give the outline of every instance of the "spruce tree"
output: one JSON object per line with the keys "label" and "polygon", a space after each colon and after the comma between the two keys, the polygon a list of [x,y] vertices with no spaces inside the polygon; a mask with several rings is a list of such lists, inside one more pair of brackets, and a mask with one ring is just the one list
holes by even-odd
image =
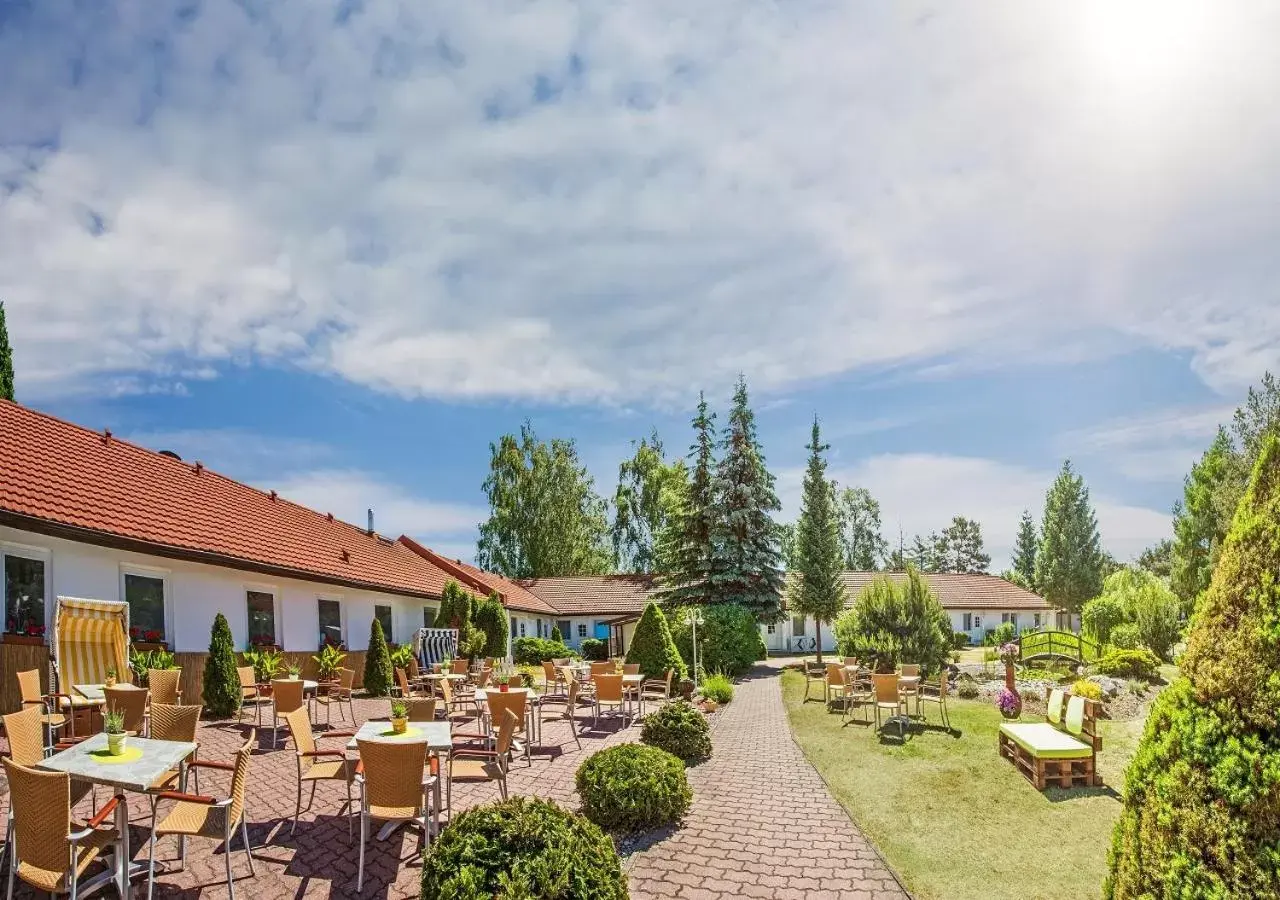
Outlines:
{"label": "spruce tree", "polygon": [[12,353],[8,335],[4,308],[4,304],[0,300],[0,399],[14,400],[14,372],[12,360]]}
{"label": "spruce tree", "polygon": [[1044,598],[1055,607],[1073,613],[1079,613],[1085,602],[1099,595],[1102,589],[1104,560],[1094,512],[1083,479],[1074,473],[1068,459],[1047,494],[1040,541],[1037,548],[1034,573],[1034,583]]}
{"label": "spruce tree", "polygon": [[240,708],[242,693],[237,670],[233,639],[226,617],[221,613],[217,613],[211,629],[211,639],[203,670],[202,695],[205,710],[214,718],[226,718],[236,713]]}
{"label": "spruce tree", "polygon": [[475,628],[485,635],[485,643],[481,655],[498,659],[504,659],[508,653],[509,621],[498,592],[493,592],[487,599],[480,601],[477,605],[474,621]]}
{"label": "spruce tree", "polygon": [[649,602],[636,626],[625,660],[630,664],[639,664],[641,673],[647,678],[658,679],[664,678],[667,669],[675,669],[675,680],[685,677],[687,671],[674,642],[666,617],[656,603]]}
{"label": "spruce tree", "polygon": [[1018,528],[1013,559],[1013,571],[1020,576],[1024,584],[1029,586],[1035,584],[1035,564],[1037,548],[1037,537],[1035,524],[1029,510],[1024,510]]}
{"label": "spruce tree", "polygon": [[841,577],[843,557],[833,486],[827,479],[824,452],[830,446],[821,443],[819,423],[816,416],[812,428],[809,462],[803,484],[802,505],[796,531],[795,557],[799,582],[789,594],[793,613],[814,617],[817,637],[817,661],[822,663],[822,625],[833,621],[845,606],[846,594]]}
{"label": "spruce tree", "polygon": [[1127,773],[1123,810],[1115,828],[1104,895],[1110,900],[1280,897],[1280,677],[1280,580],[1280,441],[1273,437],[1264,442],[1247,489],[1224,542],[1208,589],[1198,599],[1180,665],[1182,675],[1154,701],[1140,744]]}
{"label": "spruce tree", "polygon": [[712,535],[711,597],[712,603],[736,603],[751,611],[759,623],[776,622],[781,615],[781,597],[783,582],[777,526],[771,514],[781,509],[774,487],[774,477],[768,470],[757,438],[754,414],[750,408],[745,378],[740,378],[736,388],[714,481],[715,525]]}
{"label": "spruce tree", "polygon": [[375,617],[372,622],[369,640],[365,658],[364,677],[363,687],[370,696],[380,697],[389,695],[393,680],[393,671],[388,648],[380,621]]}
{"label": "spruce tree", "polygon": [[687,492],[661,555],[669,561],[657,598],[664,604],[674,608],[686,605],[703,605],[711,601],[712,542],[715,529],[714,460],[715,433],[713,413],[709,413],[704,394],[700,394],[696,414],[692,422],[696,438],[689,455],[692,470]]}

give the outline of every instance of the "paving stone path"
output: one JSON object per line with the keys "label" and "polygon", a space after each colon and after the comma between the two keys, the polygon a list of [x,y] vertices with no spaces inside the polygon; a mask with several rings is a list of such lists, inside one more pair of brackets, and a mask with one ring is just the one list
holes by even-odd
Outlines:
{"label": "paving stone path", "polygon": [[775,898],[855,898],[859,900],[898,900],[909,897],[874,849],[849,818],[794,742],[781,696],[778,667],[761,664],[736,687],[734,700],[718,715],[712,732],[713,759],[689,771],[695,799],[683,829],[631,857],[628,868],[632,898],[683,898],[701,900],[742,897]]}

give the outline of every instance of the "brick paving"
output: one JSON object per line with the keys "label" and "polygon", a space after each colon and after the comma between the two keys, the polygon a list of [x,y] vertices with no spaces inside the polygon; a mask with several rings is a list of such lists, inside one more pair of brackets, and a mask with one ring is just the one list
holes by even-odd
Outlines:
{"label": "brick paving", "polygon": [[909,897],[873,847],[855,826],[794,742],[783,704],[777,667],[761,664],[736,686],[734,700],[714,718],[712,759],[688,771],[695,796],[691,811],[681,830],[631,857],[628,867],[632,897],[713,900],[724,898],[848,898],[852,900],[898,900]]}
{"label": "brick paving", "polygon": [[[791,897],[906,898],[905,892],[829,793],[791,738],[775,670],[761,666],[738,686],[735,700],[714,718],[714,759],[689,771],[696,798],[685,826],[671,834],[653,836],[653,843],[626,858],[633,898],[650,898]],[[239,897],[354,897],[358,845],[348,836],[342,783],[321,783],[312,810],[303,812],[295,836],[288,833],[295,802],[296,769],[291,741],[285,750],[272,750],[270,731],[263,731],[253,757],[247,807],[257,875],[251,879],[237,838],[232,863]],[[583,759],[606,746],[638,739],[639,728],[602,727],[593,731],[586,715],[579,717],[583,749],[579,752],[563,724],[546,727],[547,748],[535,749],[531,768],[519,757],[511,764],[510,794],[545,797],[575,808],[574,773]],[[363,897],[411,898],[419,895],[420,862],[418,833],[400,829],[387,842],[369,841]],[[186,871],[157,874],[157,897],[226,897],[224,861],[220,844],[192,841]],[[227,759],[252,731],[251,725],[203,723],[199,735],[202,759]],[[129,796],[133,859],[145,861],[150,809],[144,797]],[[498,798],[496,785],[457,784],[452,794],[455,811]],[[227,775],[207,770],[201,773],[200,792],[225,796]],[[356,700],[356,720],[386,715],[386,701]],[[177,858],[177,839],[158,842],[158,865]],[[144,879],[134,881],[134,896],[146,896]],[[7,808],[7,797],[0,797],[0,826]],[[339,747],[343,739],[336,738],[320,746]],[[21,888],[14,895],[24,898],[36,895]],[[348,723],[334,723],[335,730],[350,730]],[[77,814],[89,816],[87,801]]]}

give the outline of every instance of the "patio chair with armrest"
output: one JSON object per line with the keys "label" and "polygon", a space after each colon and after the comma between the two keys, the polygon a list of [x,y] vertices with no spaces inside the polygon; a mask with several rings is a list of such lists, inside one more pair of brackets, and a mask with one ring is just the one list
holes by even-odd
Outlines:
{"label": "patio chair with armrest", "polygon": [[263,697],[263,686],[257,685],[254,667],[250,665],[237,667],[237,672],[241,688],[241,704],[237,714],[237,721],[241,720],[248,701],[252,700],[256,711],[256,726],[261,728],[261,713]]}
{"label": "patio chair with armrest", "polygon": [[505,710],[498,723],[496,744],[493,750],[468,747],[455,747],[451,752],[448,765],[449,777],[446,783],[448,797],[447,804],[451,810],[451,789],[454,781],[498,781],[501,800],[507,799],[507,782],[508,760],[516,727],[520,724],[518,717],[509,710]]}
{"label": "patio chair with armrest", "polygon": [[565,694],[546,694],[536,699],[535,713],[538,719],[538,731],[541,736],[547,722],[567,722],[578,749],[582,749],[575,716],[579,698],[580,685],[575,679],[568,683]]}
{"label": "patio chair with armrest", "polygon": [[272,695],[273,746],[280,747],[279,739],[280,729],[285,728],[284,717],[288,714],[300,708],[305,709],[304,682],[299,679],[276,679],[271,682]]}
{"label": "patio chair with armrest", "polygon": [[[919,702],[921,694],[919,682],[905,684],[899,683],[899,690],[903,700],[904,707],[909,711],[910,707],[909,702],[914,700],[916,705],[916,714],[920,714],[920,706]],[[904,664],[900,665],[899,678],[919,678],[921,670],[920,664]]]}
{"label": "patio chair with armrest", "polygon": [[942,669],[936,679],[924,680],[920,686],[920,691],[917,701],[918,711],[923,703],[934,704],[938,706],[942,723],[947,730],[951,730],[947,703],[950,686],[946,671]]}
{"label": "patio chair with armrest", "polygon": [[[153,702],[150,707],[149,722],[149,737],[154,740],[197,743],[199,720],[202,709],[202,705],[172,705]],[[174,768],[165,772],[152,783],[150,791],[155,792],[180,788],[180,768]],[[198,775],[194,775],[196,779],[193,789],[194,793],[199,793]],[[192,759],[197,758],[194,753]]]}
{"label": "patio chair with armrest", "polygon": [[149,694],[148,690],[125,685],[104,688],[105,710],[123,714],[125,734],[135,736],[145,734],[147,707]]}
{"label": "patio chair with armrest", "polygon": [[[360,758],[355,769],[355,783],[360,787],[360,844],[357,883],[357,894],[363,888],[365,849],[369,836],[369,825],[372,820],[396,823],[412,823],[419,826],[426,845],[430,845],[430,826],[427,820],[430,810],[430,794],[436,778],[425,773],[427,745],[421,741],[397,743],[358,740]],[[406,777],[406,773],[418,773],[418,777]]]}
{"label": "patio chair with armrest", "polygon": [[16,672],[23,709],[39,708],[42,713],[42,720],[46,733],[45,747],[51,750],[57,732],[65,728],[67,732],[65,738],[69,741],[76,741],[74,722],[71,716],[53,711],[59,704],[60,700],[65,699],[69,705],[72,698],[59,694],[42,694],[38,669]]}
{"label": "patio chair with armrest", "polygon": [[351,723],[355,723],[353,699],[354,670],[344,667],[338,669],[336,681],[329,684],[326,691],[322,693],[318,690],[315,700],[317,707],[316,721],[319,719],[318,712],[320,706],[324,706],[326,726],[331,723],[331,711],[336,705],[341,719],[344,718],[343,704],[345,704]]}
{"label": "patio chair with armrest", "polygon": [[544,660],[541,664],[544,675],[545,689],[547,693],[563,693],[566,688],[566,684],[562,670],[557,669],[553,660]]}
{"label": "patio chair with armrest", "polygon": [[150,693],[150,702],[154,704],[177,705],[182,704],[182,693],[179,688],[182,672],[181,668],[149,669],[148,674],[147,686]]}
{"label": "patio chair with armrest", "polygon": [[616,664],[611,661],[594,661],[589,664],[590,677],[594,680],[598,675],[607,674],[616,674]]}
{"label": "patio chair with armrest", "polygon": [[674,668],[668,668],[663,679],[647,679],[641,683],[639,693],[640,715],[644,715],[645,705],[652,700],[660,705],[665,703],[671,698],[671,686],[674,675]]}
{"label": "patio chair with armrest", "polygon": [[844,707],[842,718],[850,718],[855,708],[872,706],[877,702],[872,680],[867,672],[861,669],[850,670],[845,668],[844,673],[846,682]]}
{"label": "patio chair with armrest", "polygon": [[[344,748],[318,749],[306,708],[298,708],[284,716],[296,748],[297,776],[296,808],[290,830],[291,836],[295,831],[302,810],[302,789],[304,783],[310,783],[311,788],[306,810],[312,809],[317,784],[323,781],[342,782],[346,788],[346,803],[349,839],[352,834],[352,818],[354,811],[352,787],[355,775],[356,761],[347,757]],[[355,732],[326,732],[318,736],[324,738],[338,737],[350,738]]]}
{"label": "patio chair with armrest", "polygon": [[816,684],[825,692],[827,680],[826,666],[813,661],[804,661],[803,666],[803,672],[805,679],[805,693],[804,702],[808,701],[811,687]]}
{"label": "patio chair with armrest", "polygon": [[629,724],[626,710],[628,702],[623,686],[623,676],[618,674],[602,674],[592,677],[595,688],[593,697],[595,713],[593,726],[598,725],[601,711],[605,707],[616,708],[623,718],[624,725]]}
{"label": "patio chair with armrest", "polygon": [[437,702],[435,697],[412,697],[405,701],[408,714],[408,721],[413,722],[435,722]]}
{"label": "patio chair with armrest", "polygon": [[893,673],[888,674],[873,674],[871,679],[875,698],[875,726],[877,731],[881,730],[881,712],[889,712],[889,719],[896,719],[899,725],[901,737],[905,737],[905,722],[902,714],[905,710],[904,703],[899,686],[899,676]]}
{"label": "patio chair with armrest", "polygon": [[826,677],[824,687],[824,702],[829,705],[835,700],[840,700],[843,709],[848,707],[848,688],[846,674],[841,664],[829,663],[826,667]]}
{"label": "patio chair with armrest", "polygon": [[518,718],[511,745],[514,752],[523,753],[527,765],[531,766],[530,743],[526,725],[529,710],[528,703],[528,695],[524,691],[512,692],[489,691],[486,695],[489,714],[489,729],[496,734],[496,726],[503,721],[505,712],[509,711]]}

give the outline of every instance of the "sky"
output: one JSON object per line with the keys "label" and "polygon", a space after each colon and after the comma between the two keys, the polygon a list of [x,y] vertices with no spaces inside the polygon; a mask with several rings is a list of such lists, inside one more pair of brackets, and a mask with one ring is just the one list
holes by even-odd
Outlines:
{"label": "sky", "polygon": [[1275,113],[1280,5],[1250,0],[912,3],[618,2],[67,2],[0,2],[0,273],[21,402],[185,457],[359,524],[372,506],[380,532],[412,534],[450,556],[472,557],[490,441],[530,420],[540,436],[573,438],[602,495],[611,495],[632,442],[656,429],[672,452],[685,452],[699,390],[723,413],[737,375],[747,377],[787,520],[796,516],[809,422],[821,417],[837,481],[867,486],[882,504],[886,539],[943,528],[955,514],[979,520],[996,570],[1006,565],[1021,510],[1036,512],[1065,457],[1090,485],[1105,548],[1122,560],[1167,535],[1184,473],[1262,373],[1280,368],[1280,116]]}

